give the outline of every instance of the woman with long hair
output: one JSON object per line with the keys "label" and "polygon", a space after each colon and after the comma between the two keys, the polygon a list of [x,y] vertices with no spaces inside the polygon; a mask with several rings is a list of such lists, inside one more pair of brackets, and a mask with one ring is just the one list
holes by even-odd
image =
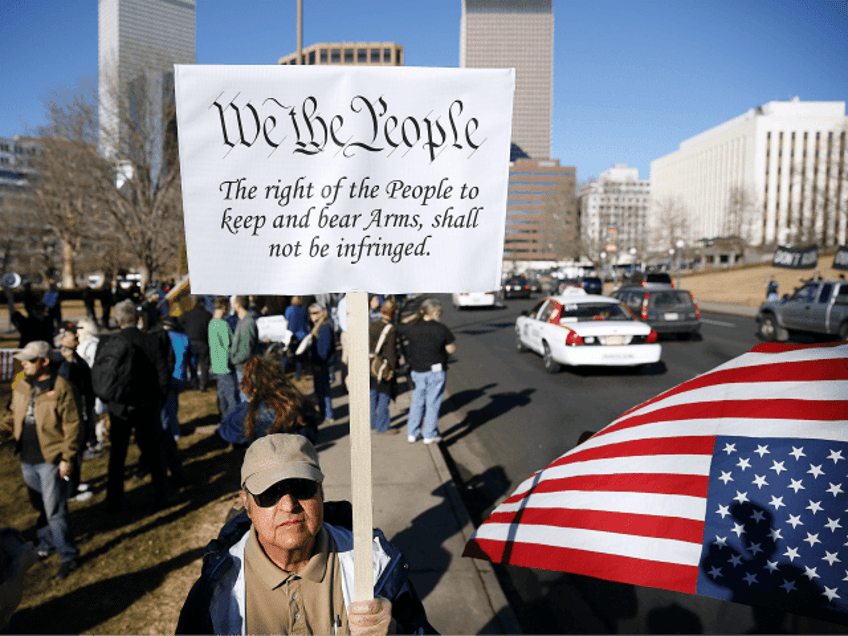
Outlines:
{"label": "woman with long hair", "polygon": [[265,435],[275,433],[301,433],[314,443],[319,419],[316,407],[296,386],[289,381],[277,360],[263,356],[254,356],[246,360],[241,388],[249,400],[245,403],[241,404],[222,422],[219,432],[222,438],[233,444],[245,444]]}

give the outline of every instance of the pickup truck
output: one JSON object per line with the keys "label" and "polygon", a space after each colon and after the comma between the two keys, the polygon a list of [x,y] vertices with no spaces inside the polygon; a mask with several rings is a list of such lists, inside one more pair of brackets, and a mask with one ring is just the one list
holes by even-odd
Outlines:
{"label": "pickup truck", "polygon": [[762,304],[756,318],[758,325],[758,336],[765,341],[784,341],[788,339],[790,332],[823,335],[837,336],[841,340],[848,340],[848,281],[809,281],[791,295],[786,294],[781,300],[766,301]]}

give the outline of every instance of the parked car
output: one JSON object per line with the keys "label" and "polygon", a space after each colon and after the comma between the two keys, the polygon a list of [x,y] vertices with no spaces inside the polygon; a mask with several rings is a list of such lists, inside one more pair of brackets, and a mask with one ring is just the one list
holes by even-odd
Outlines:
{"label": "parked car", "polygon": [[788,339],[791,332],[821,335],[836,335],[841,340],[848,340],[848,281],[812,281],[805,284],[791,295],[786,295],[780,300],[766,301],[761,305],[756,318],[758,325],[757,333],[760,338],[767,341],[783,341]]}
{"label": "parked car", "polygon": [[516,322],[516,347],[519,352],[530,350],[542,355],[545,369],[550,373],[556,373],[563,365],[640,366],[659,362],[662,347],[657,342],[657,333],[647,324],[634,319],[631,313],[619,300],[604,296],[574,294],[576,295],[545,297],[529,311],[523,312]]}
{"label": "parked car", "polygon": [[453,305],[458,309],[470,307],[494,306],[495,302],[495,292],[477,292],[467,293],[463,292],[461,293],[452,293],[452,299]]}
{"label": "parked car", "polygon": [[670,275],[665,272],[645,272],[637,271],[627,277],[621,287],[630,287],[634,286],[646,288],[669,287],[674,289],[674,284]]}
{"label": "parked car", "polygon": [[580,286],[589,294],[593,294],[598,295],[602,294],[602,288],[603,284],[600,278],[596,276],[585,276],[580,279]]}
{"label": "parked car", "polygon": [[531,294],[531,290],[528,281],[522,277],[512,277],[505,281],[502,289],[504,298],[530,298]]}
{"label": "parked car", "polygon": [[660,334],[677,334],[678,338],[688,338],[700,331],[701,324],[699,308],[692,294],[684,290],[631,287],[618,289],[610,295],[620,300],[630,309],[636,318],[648,323],[653,330]]}

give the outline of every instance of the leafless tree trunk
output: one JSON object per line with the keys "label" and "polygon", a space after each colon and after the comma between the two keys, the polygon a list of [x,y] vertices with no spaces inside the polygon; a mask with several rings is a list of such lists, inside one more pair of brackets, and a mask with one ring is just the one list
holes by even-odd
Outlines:
{"label": "leafless tree trunk", "polygon": [[735,185],[730,188],[728,197],[723,234],[727,237],[736,236],[750,243],[752,239],[752,225],[755,221],[755,197],[751,194],[750,189],[743,185]]}
{"label": "leafless tree trunk", "polygon": [[667,197],[658,201],[654,204],[653,225],[651,230],[654,235],[654,244],[676,249],[676,242],[681,239],[685,242],[690,242],[691,230],[687,211],[685,206],[677,197]]}

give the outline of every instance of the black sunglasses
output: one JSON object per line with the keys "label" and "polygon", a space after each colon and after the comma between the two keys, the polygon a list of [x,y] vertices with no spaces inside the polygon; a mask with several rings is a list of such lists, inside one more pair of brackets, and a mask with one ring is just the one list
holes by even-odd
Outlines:
{"label": "black sunglasses", "polygon": [[263,508],[275,506],[284,495],[289,494],[293,499],[302,500],[307,500],[315,497],[318,491],[318,483],[312,480],[295,478],[283,480],[273,485],[261,493],[257,494],[251,493],[251,494],[258,505]]}

